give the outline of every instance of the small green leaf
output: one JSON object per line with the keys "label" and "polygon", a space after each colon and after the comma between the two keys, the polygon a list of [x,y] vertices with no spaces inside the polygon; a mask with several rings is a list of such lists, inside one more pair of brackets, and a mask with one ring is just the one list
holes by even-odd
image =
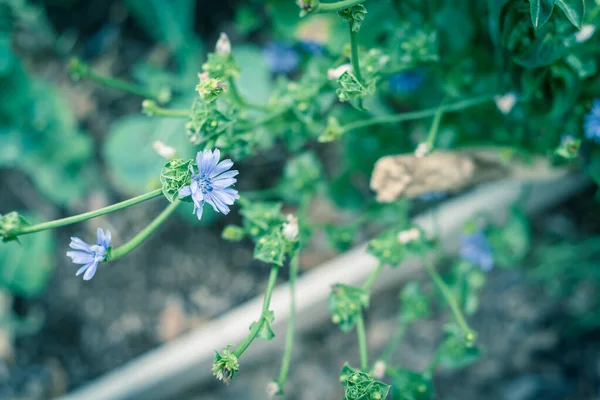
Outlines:
{"label": "small green leaf", "polygon": [[[260,329],[258,332],[257,337],[263,340],[268,341],[274,339],[275,335],[271,327],[271,324],[274,320],[274,313],[269,310],[264,317],[264,320]],[[256,321],[249,326],[251,331],[257,323]]]}
{"label": "small green leaf", "polygon": [[248,204],[242,203],[240,214],[244,217],[243,224],[244,228],[255,240],[263,236],[270,230],[282,224],[286,220],[281,212],[282,203],[276,202],[253,202]]}
{"label": "small green leaf", "polygon": [[530,0],[530,11],[533,25],[535,29],[538,29],[547,22],[551,15],[555,4],[555,0]]}
{"label": "small green leaf", "polygon": [[479,357],[481,352],[480,349],[467,342],[465,339],[457,329],[447,329],[446,338],[437,350],[437,359],[439,364],[448,368],[461,368],[469,365],[476,361]]}
{"label": "small green leaf", "polygon": [[[35,234],[22,236],[19,240],[6,243],[0,243],[0,287],[6,288],[12,292],[24,296],[37,296],[45,289],[54,268],[54,254],[56,246],[52,231],[43,231]],[[14,215],[11,213],[6,216]]]}
{"label": "small green leaf", "polygon": [[350,248],[358,230],[358,225],[353,224],[351,225],[345,226],[325,225],[325,231],[329,244],[331,247],[338,251],[345,251]]}
{"label": "small green leaf", "polygon": [[400,318],[407,323],[427,317],[430,312],[429,300],[425,294],[421,290],[417,282],[412,281],[412,282],[407,283],[400,293],[401,306],[400,313]]}
{"label": "small green leaf", "polygon": [[394,400],[431,400],[434,396],[433,383],[430,374],[420,373],[404,369],[397,369],[393,375],[394,377],[392,384],[392,395]]}
{"label": "small green leaf", "polygon": [[527,68],[536,68],[552,64],[563,56],[566,52],[566,48],[562,39],[557,35],[547,31],[546,33],[535,38],[535,40],[520,54],[515,58],[515,62],[520,65]]}
{"label": "small green leaf", "polygon": [[160,178],[163,193],[167,199],[171,202],[175,201],[179,196],[178,192],[181,187],[190,185],[191,181],[191,172],[190,167],[194,163],[192,159],[189,160],[175,159],[167,162],[161,171]]}
{"label": "small green leaf", "polygon": [[571,23],[572,24],[579,29],[581,29],[583,23],[585,12],[585,0],[555,0],[557,5],[565,14]]}
{"label": "small green leaf", "polygon": [[254,252],[254,258],[255,258],[269,264],[274,264],[282,266],[285,258],[286,248],[287,242],[281,231],[280,227],[276,227],[257,241]]}
{"label": "small green leaf", "polygon": [[365,289],[342,284],[334,284],[328,298],[328,307],[332,317],[332,322],[339,326],[343,332],[350,332],[356,323],[357,318],[361,315],[363,309],[368,307],[369,303],[369,294]]}
{"label": "small green leaf", "polygon": [[383,400],[387,398],[390,388],[390,386],[384,383],[377,381],[373,377],[366,373],[352,368],[346,363],[343,367],[340,374],[340,382],[345,388],[345,395],[344,400]]}

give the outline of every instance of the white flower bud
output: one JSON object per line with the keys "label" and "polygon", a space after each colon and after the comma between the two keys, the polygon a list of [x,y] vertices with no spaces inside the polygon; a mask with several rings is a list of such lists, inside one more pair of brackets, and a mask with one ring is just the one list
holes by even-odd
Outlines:
{"label": "white flower bud", "polygon": [[299,232],[298,220],[297,219],[294,215],[290,214],[288,214],[286,218],[288,222],[283,224],[283,233],[284,235],[287,239],[292,241],[297,239]]}
{"label": "white flower bud", "polygon": [[422,158],[431,153],[432,148],[431,147],[428,143],[424,142],[423,143],[419,143],[414,153],[414,155],[418,158]]}
{"label": "white flower bud", "polygon": [[279,394],[280,390],[279,384],[273,381],[266,385],[266,393],[268,397],[268,398],[272,398]]}
{"label": "white flower bud", "polygon": [[421,231],[417,228],[413,228],[399,232],[397,237],[399,242],[403,244],[406,244],[412,241],[419,239],[421,235]]}
{"label": "white flower bud", "polygon": [[591,38],[594,34],[596,29],[594,25],[588,24],[582,26],[580,30],[575,34],[575,38],[577,43],[582,43],[586,41]]}
{"label": "white flower bud", "polygon": [[336,68],[329,69],[327,73],[328,80],[336,80],[344,73],[348,71],[352,70],[352,65],[348,63],[349,64],[344,64],[339,66]]}
{"label": "white flower bud", "polygon": [[385,376],[386,362],[382,360],[377,360],[374,365],[373,368],[372,374],[374,379],[381,380]]}
{"label": "white flower bud", "polygon": [[216,54],[227,56],[230,55],[231,51],[231,43],[226,33],[222,32],[220,35],[215,47],[215,50]]}
{"label": "white flower bud", "polygon": [[176,149],[165,144],[161,141],[155,141],[152,146],[155,151],[162,157],[168,160],[169,160],[175,157],[176,153]]}
{"label": "white flower bud", "polygon": [[513,108],[517,101],[517,97],[515,93],[509,92],[502,96],[496,96],[495,101],[497,108],[505,115],[509,114]]}

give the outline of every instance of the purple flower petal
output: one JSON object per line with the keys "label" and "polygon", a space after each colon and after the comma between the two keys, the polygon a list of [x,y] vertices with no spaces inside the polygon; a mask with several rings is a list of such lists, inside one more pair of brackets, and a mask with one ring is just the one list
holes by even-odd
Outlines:
{"label": "purple flower petal", "polygon": [[90,251],[90,246],[86,243],[80,239],[76,237],[71,237],[71,241],[69,245],[72,249],[86,251]]}
{"label": "purple flower petal", "polygon": [[88,280],[92,279],[96,272],[98,264],[96,261],[95,263],[91,264],[83,276],[83,279],[87,281]]}

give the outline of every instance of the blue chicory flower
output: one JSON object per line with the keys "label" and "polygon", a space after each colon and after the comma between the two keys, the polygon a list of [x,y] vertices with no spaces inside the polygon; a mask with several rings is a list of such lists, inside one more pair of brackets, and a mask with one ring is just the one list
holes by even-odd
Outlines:
{"label": "blue chicory flower", "polygon": [[494,266],[494,261],[491,247],[485,234],[481,231],[479,231],[472,233],[463,235],[461,239],[461,245],[459,254],[462,259],[480,268],[485,272],[492,270]]}
{"label": "blue chicory flower", "polygon": [[326,49],[324,45],[318,42],[311,40],[304,40],[299,42],[300,48],[307,53],[311,55],[317,56],[321,56],[325,54],[326,53]]}
{"label": "blue chicory flower", "polygon": [[228,206],[233,204],[235,200],[239,198],[237,190],[229,187],[237,181],[233,178],[238,174],[238,170],[229,170],[234,164],[229,158],[219,162],[220,156],[220,150],[216,149],[213,151],[207,149],[202,152],[198,152],[196,158],[198,173],[197,175],[191,165],[190,167],[192,174],[191,185],[183,187],[179,189],[179,196],[184,197],[191,196],[194,204],[194,208],[193,212],[197,214],[198,219],[201,219],[203,207],[205,202],[209,203],[216,212],[220,212],[224,214],[228,214],[230,210]]}
{"label": "blue chicory flower", "polygon": [[585,117],[585,123],[584,121],[585,129],[585,137],[588,139],[600,144],[600,98],[594,100],[592,107],[589,113]]}
{"label": "blue chicory flower", "polygon": [[92,279],[96,272],[98,264],[104,261],[111,242],[111,233],[107,229],[105,234],[102,229],[98,227],[97,234],[97,241],[95,245],[89,245],[79,238],[75,237],[71,237],[70,247],[76,251],[69,251],[65,254],[71,258],[73,263],[78,264],[84,264],[76,273],[77,277],[83,273],[83,279],[88,280]]}
{"label": "blue chicory flower", "polygon": [[263,50],[263,54],[268,68],[274,73],[284,73],[282,74],[293,72],[298,67],[300,60],[298,52],[291,46],[283,42],[271,42],[266,45]]}
{"label": "blue chicory flower", "polygon": [[394,74],[389,77],[388,81],[389,89],[392,93],[401,94],[408,94],[413,92],[419,88],[423,83],[425,79],[425,74],[423,70],[419,69],[413,69]]}

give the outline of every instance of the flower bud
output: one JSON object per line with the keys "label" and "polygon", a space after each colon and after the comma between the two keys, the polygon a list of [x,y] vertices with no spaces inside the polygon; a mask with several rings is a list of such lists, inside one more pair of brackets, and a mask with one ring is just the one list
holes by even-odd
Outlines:
{"label": "flower bud", "polygon": [[231,52],[231,43],[226,33],[222,32],[220,35],[215,47],[215,53],[221,55],[225,56],[229,56]]}
{"label": "flower bud", "polygon": [[497,107],[504,115],[508,115],[510,113],[517,101],[517,97],[515,93],[509,92],[502,96],[495,96],[495,102]]}
{"label": "flower bud", "polygon": [[288,213],[287,217],[287,223],[283,223],[283,233],[286,238],[291,241],[295,241],[297,239],[299,232],[298,219],[293,215]]}
{"label": "flower bud", "polygon": [[278,383],[273,381],[271,381],[266,387],[266,393],[268,398],[272,398],[279,394],[280,394],[280,388]]}
{"label": "flower bud", "polygon": [[422,158],[431,153],[432,149],[430,145],[428,143],[424,142],[423,143],[419,143],[419,144],[416,149],[414,155],[418,158]]}
{"label": "flower bud", "polygon": [[201,82],[196,86],[196,91],[199,93],[200,97],[208,102],[214,101],[227,87],[226,83],[225,83],[220,80],[215,78],[211,78],[207,72],[197,74]]}
{"label": "flower bud", "polygon": [[374,365],[372,374],[373,378],[380,380],[381,379],[385,376],[386,363],[382,360],[377,360]]}
{"label": "flower bud", "polygon": [[352,65],[349,63],[345,64],[343,64],[335,68],[332,68],[328,70],[327,75],[328,80],[335,80],[339,79],[342,74],[348,71],[352,71]]}
{"label": "flower bud", "polygon": [[417,228],[410,228],[412,229],[404,230],[398,233],[398,241],[403,244],[406,244],[412,241],[416,240],[420,238],[421,234],[420,230]]}
{"label": "flower bud", "polygon": [[168,160],[172,159],[175,157],[176,153],[176,149],[163,143],[163,142],[158,140],[154,142],[152,146],[155,151],[162,157]]}
{"label": "flower bud", "polygon": [[582,26],[580,30],[575,34],[575,39],[577,43],[582,43],[586,41],[591,38],[594,34],[596,29],[594,25],[588,24]]}

